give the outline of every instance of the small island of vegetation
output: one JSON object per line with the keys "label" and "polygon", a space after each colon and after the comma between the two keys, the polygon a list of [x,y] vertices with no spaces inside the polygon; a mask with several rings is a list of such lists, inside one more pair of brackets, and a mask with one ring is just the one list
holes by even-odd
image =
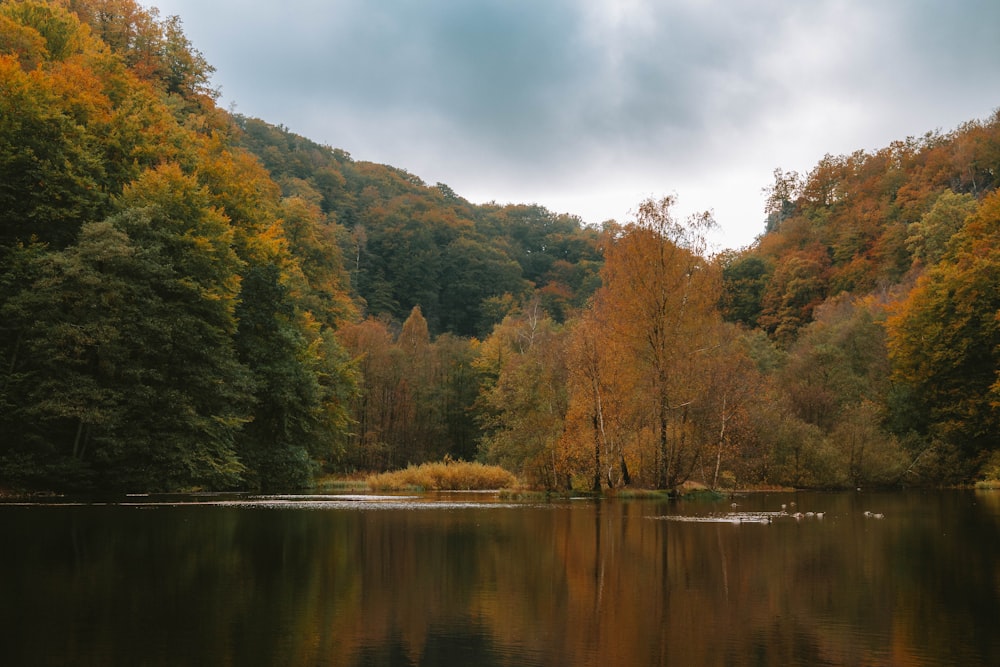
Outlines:
{"label": "small island of vegetation", "polygon": [[430,462],[415,466],[409,466],[405,469],[372,475],[367,480],[368,488],[377,491],[403,491],[408,490],[437,491],[497,490],[511,488],[518,483],[514,475],[500,466],[486,465],[476,462],[460,462],[447,459],[440,462]]}

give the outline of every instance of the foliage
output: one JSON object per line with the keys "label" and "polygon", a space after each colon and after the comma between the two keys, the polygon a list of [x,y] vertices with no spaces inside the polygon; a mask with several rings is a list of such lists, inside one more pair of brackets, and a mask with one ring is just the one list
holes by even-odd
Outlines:
{"label": "foliage", "polygon": [[923,421],[912,425],[915,430],[928,433],[964,450],[968,456],[995,447],[995,436],[1000,426],[1000,380],[998,376],[1000,345],[1000,295],[995,287],[1000,283],[1000,196],[995,193],[985,198],[977,211],[950,241],[942,259],[924,274],[888,322],[890,352],[894,365],[894,378],[909,388]]}
{"label": "foliage", "polygon": [[567,407],[566,426],[561,436],[560,447],[573,469],[587,478],[589,490],[597,492],[605,482],[610,489],[618,482],[628,486],[631,480],[625,454],[625,444],[629,439],[633,416],[627,408],[632,392],[626,383],[634,378],[625,365],[617,362],[622,359],[616,338],[603,336],[605,322],[601,319],[604,311],[596,301],[574,324],[569,333],[567,357]]}
{"label": "foliage", "polygon": [[[784,367],[769,378],[788,410],[775,423],[802,421],[819,429],[814,438],[802,437],[800,443],[817,442],[815,453],[834,443],[828,455],[816,460],[810,483],[824,485],[951,482],[970,479],[981,457],[996,448],[996,288],[995,190],[1000,169],[1000,114],[981,121],[969,121],[948,134],[933,133],[892,143],[882,150],[824,157],[806,177],[776,169],[774,185],[768,188],[767,229],[752,247],[724,256],[722,308],[727,319],[764,330],[788,356],[786,360],[767,355]],[[758,430],[751,440],[778,453],[781,428],[770,434]],[[807,483],[795,472],[784,479],[791,483]]]}
{"label": "foliage", "polygon": [[364,314],[401,323],[415,307],[420,307],[432,335],[443,333],[484,338],[506,313],[496,313],[490,305],[509,297],[524,304],[537,297],[560,323],[582,306],[597,287],[601,257],[598,247],[599,234],[574,216],[554,214],[539,206],[470,204],[444,185],[429,186],[401,169],[354,160],[344,151],[323,146],[261,120],[237,116],[240,143],[259,157],[288,197],[299,198],[319,207],[338,242],[350,274],[351,289]]}
{"label": "foliage", "polygon": [[447,457],[497,462],[535,486],[547,488],[747,484],[841,486],[963,482],[993,470],[1000,406],[1000,253],[1000,114],[868,152],[824,156],[807,175],[776,169],[766,192],[764,231],[752,246],[711,256],[705,243],[711,215],[675,220],[673,197],[640,202],[634,221],[595,228],[537,205],[470,204],[444,184],[429,186],[403,169],[361,161],[277,126],[217,109],[211,67],[184,35],[181,22],[128,0],[10,0],[0,6],[0,484],[45,488],[242,488],[266,490],[307,486],[316,471],[387,470]]}
{"label": "foliage", "polygon": [[991,488],[1000,488],[1000,451],[994,451],[982,465],[979,472],[979,479],[976,485]]}
{"label": "foliage", "polygon": [[4,391],[10,409],[5,418],[6,451],[15,456],[31,456],[45,465],[65,466],[65,458],[87,463],[102,486],[165,490],[194,485],[224,487],[233,485],[244,468],[235,455],[234,434],[245,419],[245,369],[236,361],[231,339],[235,285],[217,257],[205,257],[201,267],[212,270],[196,278],[181,269],[180,261],[195,262],[196,256],[177,247],[186,243],[179,234],[165,230],[173,220],[156,211],[132,209],[105,222],[85,224],[78,243],[62,252],[33,254],[35,280],[3,305],[4,318],[18,337]]}
{"label": "foliage", "polygon": [[346,467],[366,470],[385,470],[438,459],[446,455],[470,460],[476,453],[475,403],[480,389],[479,374],[473,365],[477,350],[476,342],[445,334],[432,341],[420,308],[414,308],[398,335],[394,335],[386,321],[372,318],[342,328],[338,335],[348,353],[353,357],[360,389],[350,402],[354,423],[344,460]]}
{"label": "foliage", "polygon": [[566,407],[565,335],[561,327],[546,314],[537,302],[523,310],[506,317],[482,345],[476,366],[484,376],[481,398],[484,408],[482,418],[483,434],[480,448],[486,461],[499,464],[518,473],[531,483],[552,489],[568,486],[567,472],[559,457],[557,445],[562,430]]}
{"label": "foliage", "polygon": [[640,390],[633,397],[640,411],[639,422],[656,433],[657,445],[652,457],[656,465],[655,483],[659,489],[674,488],[690,477],[698,457],[697,448],[690,438],[689,409],[700,399],[699,387],[691,381],[706,358],[706,334],[717,322],[720,281],[716,266],[705,258],[705,235],[714,223],[708,214],[693,217],[684,223],[675,220],[671,212],[674,200],[668,197],[658,201],[648,200],[640,205],[636,221],[622,229],[620,234],[607,245],[605,266],[602,271],[601,306],[607,310],[603,319],[609,326],[603,335],[618,337],[624,342],[623,351],[626,360],[639,374],[633,386]]}
{"label": "foliage", "polygon": [[[933,265],[948,237],[968,212],[969,202],[980,200],[997,186],[996,174],[1000,172],[1000,111],[984,121],[971,121],[944,135],[936,132],[896,142],[870,153],[859,151],[847,156],[825,156],[807,176],[775,170],[775,183],[768,188],[768,229],[755,244],[741,253],[739,259],[759,258],[768,267],[763,311],[756,322],[787,344],[811,320],[812,310],[826,298],[847,291],[861,295],[880,287],[901,281],[915,261]],[[739,282],[735,296],[746,290]]]}
{"label": "foliage", "polygon": [[750,326],[756,323],[762,312],[764,294],[768,284],[769,267],[763,258],[753,255],[746,255],[730,251],[719,258],[722,268],[723,289],[721,307],[724,316],[727,320]]}
{"label": "foliage", "polygon": [[425,463],[418,466],[409,466],[402,470],[381,473],[368,478],[367,483],[370,489],[380,491],[398,491],[414,489],[427,490],[491,490],[509,488],[516,484],[516,478],[504,468],[473,462],[457,461],[446,459],[440,462]]}
{"label": "foliage", "polygon": [[907,248],[914,262],[929,266],[938,263],[945,253],[950,240],[961,228],[967,217],[975,212],[978,205],[976,200],[971,194],[956,194],[950,190],[945,190],[936,200],[931,209],[918,220],[908,226]]}
{"label": "foliage", "polygon": [[350,362],[331,330],[354,315],[338,250],[323,244],[325,220],[312,208],[281,200],[280,190],[253,157],[231,144],[231,131],[207,84],[211,69],[185,39],[178,18],[164,20],[128,0],[83,1],[67,3],[27,1],[0,4],[0,106],[0,313],[0,352],[4,360],[0,391],[0,469],[6,482],[28,487],[169,490],[184,488],[284,488],[306,484],[314,467],[338,458],[349,426],[348,406],[355,385]]}

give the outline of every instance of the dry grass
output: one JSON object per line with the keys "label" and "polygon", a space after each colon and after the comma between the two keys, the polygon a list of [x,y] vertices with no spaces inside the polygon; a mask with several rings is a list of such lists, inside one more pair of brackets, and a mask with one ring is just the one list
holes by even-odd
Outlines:
{"label": "dry grass", "polygon": [[517,483],[513,474],[500,467],[459,461],[446,460],[441,462],[426,463],[418,466],[410,466],[402,470],[372,475],[367,480],[368,487],[372,490],[380,491],[423,490],[491,490],[511,487]]}

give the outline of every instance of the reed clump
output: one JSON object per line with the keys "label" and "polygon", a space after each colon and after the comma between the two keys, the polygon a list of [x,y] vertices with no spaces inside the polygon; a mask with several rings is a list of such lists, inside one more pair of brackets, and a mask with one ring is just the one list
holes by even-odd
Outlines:
{"label": "reed clump", "polygon": [[401,470],[382,473],[370,476],[367,480],[368,487],[373,491],[431,490],[493,490],[512,487],[517,481],[514,475],[501,467],[474,462],[456,461],[448,459],[443,461],[427,463],[416,466],[410,466]]}

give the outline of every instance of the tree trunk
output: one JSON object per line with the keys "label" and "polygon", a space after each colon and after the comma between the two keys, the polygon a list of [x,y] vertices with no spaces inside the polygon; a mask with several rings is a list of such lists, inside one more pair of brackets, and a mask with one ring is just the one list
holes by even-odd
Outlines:
{"label": "tree trunk", "polygon": [[601,488],[601,455],[601,442],[599,428],[598,416],[596,413],[592,415],[592,420],[594,447],[594,472],[592,488],[593,492],[599,492]]}
{"label": "tree trunk", "polygon": [[630,486],[631,482],[630,474],[628,468],[623,452],[619,452],[620,458],[620,464],[622,476],[622,480],[623,486]]}
{"label": "tree trunk", "polygon": [[86,449],[87,432],[88,430],[83,420],[78,420],[78,425],[74,439],[72,453],[72,458],[82,460]]}
{"label": "tree trunk", "polygon": [[718,443],[716,460],[712,486],[713,490],[718,488],[718,479],[721,465],[721,461],[724,443],[727,418],[726,411],[726,396],[723,395],[721,422]]}
{"label": "tree trunk", "polygon": [[668,407],[666,397],[661,394],[659,401],[659,472],[657,485],[659,489],[666,489],[670,475],[670,463],[668,453]]}

